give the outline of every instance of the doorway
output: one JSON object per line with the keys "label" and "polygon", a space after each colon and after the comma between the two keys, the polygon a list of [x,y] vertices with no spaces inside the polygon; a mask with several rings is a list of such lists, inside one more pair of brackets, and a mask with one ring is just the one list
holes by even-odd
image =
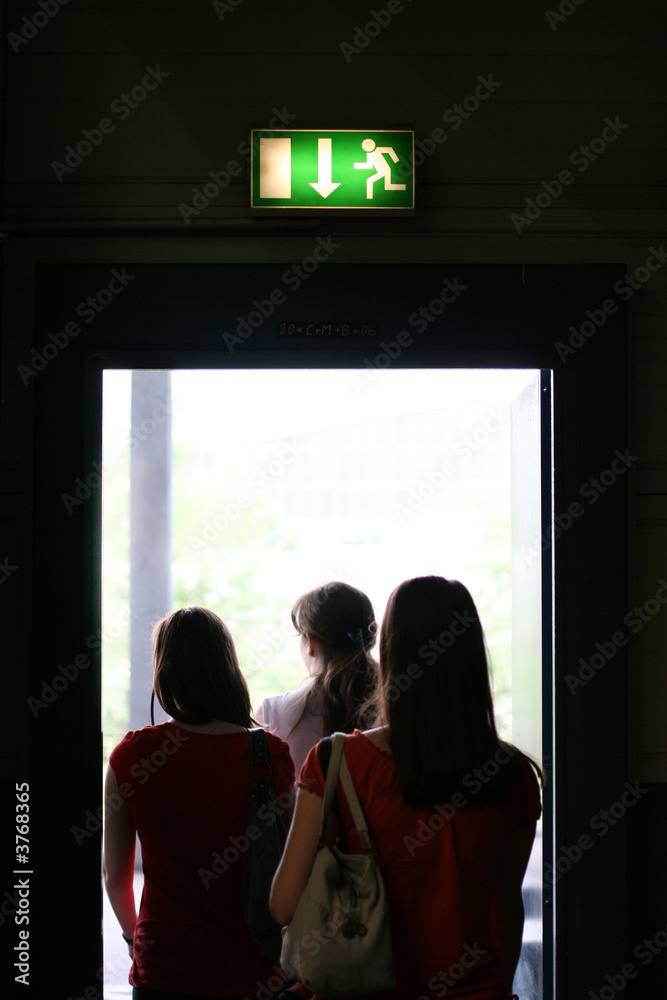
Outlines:
{"label": "doorway", "polygon": [[[390,591],[404,578],[433,573],[464,581],[479,608],[491,655],[498,733],[542,760],[542,633],[551,649],[550,594],[544,624],[541,585],[542,482],[551,483],[551,420],[548,400],[540,399],[551,378],[529,369],[282,369],[137,371],[105,370],[103,381],[103,585],[102,710],[105,756],[126,731],[147,724],[152,679],[148,638],[153,622],[175,607],[204,603],[222,616],[233,633],[254,704],[305,682],[289,612],[298,595],[328,580],[340,579],[369,593],[380,622]],[[543,996],[542,830],[551,826],[550,807],[545,802],[547,818],[541,821],[524,888],[527,915],[524,950],[517,977],[521,995],[533,999]],[[130,996],[127,977],[130,962],[119,943],[115,919],[105,899],[105,990],[112,997]],[[539,597],[527,615],[528,594]],[[142,875],[138,869],[135,885],[139,899]],[[551,676],[550,655],[543,674]]]}
{"label": "doorway", "polygon": [[[627,499],[624,479],[565,528],[567,512],[587,480],[606,468],[616,449],[626,448],[625,311],[610,316],[602,335],[589,338],[565,360],[558,350],[625,273],[622,265],[331,264],[321,268],[239,344],[225,341],[251,315],[253,301],[265,302],[272,288],[280,288],[285,267],[309,248],[304,240],[273,247],[277,264],[135,264],[130,271],[136,276],[120,296],[50,361],[34,381],[34,515],[32,687],[36,695],[57,676],[58,664],[85,663],[74,682],[32,722],[34,857],[42,875],[31,900],[31,941],[41,956],[34,988],[76,997],[99,988],[102,969],[100,866],[102,775],[100,636],[103,630],[98,580],[101,561],[101,492],[95,475],[102,461],[102,383],[104,370],[376,368],[382,353],[412,343],[399,357],[403,368],[529,369],[552,372],[552,455],[541,467],[554,467],[553,483],[543,484],[542,498],[559,530],[539,540],[539,549],[549,557],[554,629],[553,672],[541,688],[553,695],[553,731],[542,736],[552,769],[553,824],[544,830],[544,864],[554,860],[554,846],[575,844],[590,818],[615,797],[626,778],[626,652],[619,649],[614,669],[574,699],[563,678],[604,634],[611,634],[627,610]],[[544,988],[560,998],[600,983],[624,946],[625,833],[619,829],[561,878],[545,882],[545,903],[553,913],[558,952],[548,957],[550,937],[545,924]],[[90,293],[108,282],[112,264],[47,264],[36,268],[36,344],[47,342],[49,332],[63,330]],[[466,290],[424,329],[410,325],[446,281]],[[331,337],[316,340],[286,335],[301,323],[331,324]],[[352,320],[376,331],[378,344],[347,336]],[[53,899],[71,914],[74,925],[53,925]],[[62,499],[79,489],[84,499],[67,510]],[[82,840],[73,835],[89,823]],[[600,930],[591,940],[590,925]]]}

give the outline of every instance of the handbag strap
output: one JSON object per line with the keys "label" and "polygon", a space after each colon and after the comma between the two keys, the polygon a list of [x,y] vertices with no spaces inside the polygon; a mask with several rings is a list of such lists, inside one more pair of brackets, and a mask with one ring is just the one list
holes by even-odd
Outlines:
{"label": "handbag strap", "polygon": [[368,829],[364,814],[361,808],[344,753],[343,754],[340,765],[340,776],[343,787],[361,843],[362,849],[364,853],[374,853],[374,847]]}
{"label": "handbag strap", "polygon": [[[262,801],[266,801],[272,771],[271,764],[271,751],[266,732],[262,729],[248,729],[252,784],[250,794],[250,799],[259,794]],[[268,774],[256,774],[256,766],[268,768]]]}
{"label": "handbag strap", "polygon": [[344,736],[339,733],[330,738],[331,746],[331,753],[327,768],[318,839],[318,851],[324,844],[329,815],[334,800],[339,769],[344,747]]}
{"label": "handbag strap", "polygon": [[337,779],[340,773],[341,781],[360,840],[363,853],[374,853],[374,847],[368,829],[364,814],[361,808],[344,752],[345,742],[345,733],[334,733],[331,739],[331,756],[328,766],[322,808],[318,842],[318,849],[323,846],[328,818],[335,795]]}

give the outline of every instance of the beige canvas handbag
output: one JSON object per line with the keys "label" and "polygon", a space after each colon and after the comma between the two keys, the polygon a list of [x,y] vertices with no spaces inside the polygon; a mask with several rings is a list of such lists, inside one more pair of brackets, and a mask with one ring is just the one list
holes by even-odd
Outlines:
{"label": "beige canvas handbag", "polygon": [[[345,758],[345,734],[337,733],[332,738],[331,758],[328,767],[320,822],[317,854],[309,880],[290,924],[282,930],[281,964],[287,973],[297,979],[314,992],[334,997],[348,997],[390,989],[395,985],[389,914],[383,880],[376,862],[374,849]],[[362,845],[363,854],[347,854],[325,845],[327,822],[334,798],[339,771],[342,784]]]}

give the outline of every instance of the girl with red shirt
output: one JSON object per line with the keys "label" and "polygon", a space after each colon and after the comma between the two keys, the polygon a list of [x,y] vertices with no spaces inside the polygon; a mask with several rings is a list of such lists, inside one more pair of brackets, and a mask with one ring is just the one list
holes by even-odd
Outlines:
{"label": "girl with red shirt", "polygon": [[[219,616],[204,608],[192,607],[178,610],[154,626],[154,692],[171,720],[127,734],[111,753],[105,788],[105,840],[104,873],[107,892],[133,960],[130,976],[134,1000],[181,1000],[271,997],[285,978],[279,967],[258,952],[243,916],[242,876],[244,852],[249,843],[247,821],[251,774],[248,729],[251,725],[249,692],[239,667],[232,637]],[[268,733],[271,756],[271,781],[288,823],[295,770],[286,743]],[[137,833],[142,849],[144,886],[138,915],[135,908],[133,889],[135,845]]]}
{"label": "girl with red shirt", "polygon": [[[472,597],[462,584],[436,576],[405,581],[390,597],[381,630],[379,680],[380,727],[346,736],[345,754],[384,879],[391,920],[396,989],[372,995],[377,1000],[433,1000],[438,997],[474,1000],[509,1000],[521,946],[524,916],[521,888],[540,813],[539,768],[516,748],[500,740],[496,732],[483,630]],[[307,883],[316,854],[324,780],[316,747],[302,768],[293,823],[271,893],[271,909],[278,923],[289,924]],[[349,851],[362,850],[339,780],[340,821]],[[341,831],[332,813],[327,843],[333,844]]]}

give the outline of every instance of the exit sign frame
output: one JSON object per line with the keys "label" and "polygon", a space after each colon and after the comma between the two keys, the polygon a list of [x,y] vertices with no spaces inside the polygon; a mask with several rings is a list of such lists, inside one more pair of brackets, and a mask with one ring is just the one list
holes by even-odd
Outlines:
{"label": "exit sign frame", "polygon": [[367,129],[252,129],[250,171],[251,213],[255,215],[320,215],[326,212],[350,215],[413,216],[415,203],[414,156],[414,129],[404,126]]}

